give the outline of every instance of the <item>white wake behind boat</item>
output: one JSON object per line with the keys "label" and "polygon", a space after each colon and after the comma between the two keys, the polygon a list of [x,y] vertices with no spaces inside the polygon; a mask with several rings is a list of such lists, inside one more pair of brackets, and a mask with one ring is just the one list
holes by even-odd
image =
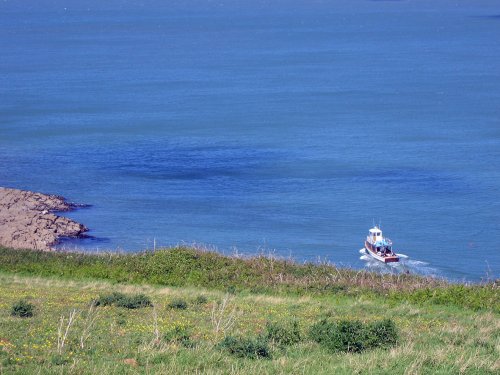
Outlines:
{"label": "white wake behind boat", "polygon": [[365,241],[365,249],[368,254],[372,257],[384,263],[399,262],[400,258],[397,254],[393,252],[392,247],[392,241],[388,238],[383,237],[381,229],[376,226],[369,230],[369,233]]}

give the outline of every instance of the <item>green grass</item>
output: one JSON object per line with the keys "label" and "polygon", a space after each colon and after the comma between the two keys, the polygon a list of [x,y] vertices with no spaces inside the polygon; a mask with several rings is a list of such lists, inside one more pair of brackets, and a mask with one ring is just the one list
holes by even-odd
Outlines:
{"label": "green grass", "polygon": [[70,252],[50,252],[26,250],[14,250],[0,247],[0,271],[29,275],[58,277],[83,280],[104,280],[120,283],[202,287],[224,291],[241,291],[279,295],[329,295],[338,294],[355,296],[364,295],[382,296],[396,302],[406,301],[421,304],[433,304],[465,307],[475,310],[487,309],[500,313],[500,296],[497,283],[493,282],[474,285],[450,284],[442,280],[412,275],[384,275],[363,271],[350,270],[329,265],[299,264],[289,260],[279,260],[262,256],[247,258],[229,257],[213,252],[183,247],[131,254],[90,254]]}
{"label": "green grass", "polygon": [[[496,374],[500,369],[500,320],[498,315],[490,311],[473,311],[453,306],[419,305],[408,303],[395,304],[380,297],[338,295],[308,296],[274,296],[239,292],[232,296],[219,291],[196,288],[115,284],[99,281],[89,282],[0,274],[0,373],[36,374],[147,373],[270,374],[329,374],[333,373],[346,374],[358,373],[375,374],[459,374]],[[370,326],[384,317],[391,317],[398,329],[399,339],[394,347],[366,350],[361,353],[335,353],[307,337],[313,324],[325,319],[332,321],[358,320]],[[297,321],[301,339],[284,345],[268,340],[270,357],[238,355],[250,350],[261,350],[261,338],[265,336],[270,322],[280,322],[289,328]],[[90,311],[90,302],[105,294],[119,292],[127,295],[142,294],[150,297],[155,307],[128,309],[114,305],[100,306]],[[226,298],[227,302],[222,321],[234,317],[234,324],[225,330],[216,331],[212,321],[213,307]],[[13,317],[9,309],[19,298],[35,305],[37,313],[31,318]],[[70,328],[64,348],[58,351],[58,328],[63,315],[65,328],[71,311],[76,311],[76,318]],[[180,298],[190,302],[187,309],[172,309],[167,305],[174,299]],[[220,346],[226,336],[243,338],[229,349]],[[194,303],[200,292],[208,299],[206,304]],[[89,333],[82,348],[79,341],[85,332]],[[94,317],[93,324],[85,330]]]}
{"label": "green grass", "polygon": [[[409,275],[380,275],[323,265],[297,264],[289,261],[258,257],[246,259],[234,258],[195,249],[179,248],[131,255],[117,254],[88,255],[76,253],[23,251],[0,248],[0,374],[81,374],[104,373],[125,374],[148,373],[267,374],[460,374],[498,374],[500,370],[500,323],[498,286],[494,283],[475,285],[449,284],[444,281]],[[360,353],[347,353],[332,340],[328,346],[310,331],[321,321],[332,323],[327,328],[333,332],[349,333],[348,339],[363,337]],[[12,316],[12,308],[21,301],[34,306],[32,317]],[[70,314],[73,318],[68,329]]]}

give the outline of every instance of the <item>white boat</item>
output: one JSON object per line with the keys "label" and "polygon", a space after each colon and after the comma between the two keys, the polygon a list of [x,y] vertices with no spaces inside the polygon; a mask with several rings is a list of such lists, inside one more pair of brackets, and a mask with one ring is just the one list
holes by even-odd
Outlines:
{"label": "white boat", "polygon": [[389,238],[383,237],[381,229],[376,226],[369,230],[369,233],[365,241],[365,249],[368,254],[374,258],[384,263],[399,262],[399,256],[393,252],[392,247],[392,242]]}

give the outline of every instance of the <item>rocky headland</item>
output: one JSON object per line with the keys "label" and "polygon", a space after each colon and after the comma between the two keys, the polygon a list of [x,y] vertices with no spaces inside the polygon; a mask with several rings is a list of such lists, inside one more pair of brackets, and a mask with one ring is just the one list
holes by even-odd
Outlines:
{"label": "rocky headland", "polygon": [[57,215],[55,212],[71,211],[80,206],[66,201],[63,197],[28,191],[0,187],[0,245],[12,248],[18,248],[42,250],[50,250],[63,237],[83,237],[88,230],[85,226],[68,218]]}

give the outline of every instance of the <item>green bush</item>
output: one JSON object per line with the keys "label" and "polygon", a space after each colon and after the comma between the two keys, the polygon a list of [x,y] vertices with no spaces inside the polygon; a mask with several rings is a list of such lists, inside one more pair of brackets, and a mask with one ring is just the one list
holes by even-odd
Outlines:
{"label": "green bush", "polygon": [[114,292],[112,293],[107,295],[101,296],[96,300],[95,300],[94,304],[97,306],[105,306],[117,304],[118,302],[119,301],[127,297],[124,293]]}
{"label": "green bush", "polygon": [[271,353],[269,349],[267,341],[261,337],[255,338],[244,338],[240,337],[226,336],[222,342],[220,342],[218,346],[223,349],[228,351],[229,353],[238,357],[242,357],[254,359],[261,358],[271,358]]}
{"label": "green bush", "polygon": [[187,309],[188,305],[186,301],[182,299],[173,299],[168,305],[168,307],[175,309],[183,309],[181,310]]}
{"label": "green bush", "polygon": [[34,315],[34,305],[24,300],[21,300],[12,305],[11,312],[11,316],[16,316],[24,318],[31,317]]}
{"label": "green bush", "polygon": [[134,295],[128,296],[116,302],[116,306],[122,307],[130,309],[142,308],[152,306],[152,303],[149,297],[143,294],[138,294]]}
{"label": "green bush", "polygon": [[94,302],[96,306],[104,306],[113,305],[130,309],[142,308],[152,306],[152,303],[149,297],[143,294],[127,295],[122,293],[116,292],[107,295],[101,296]]}
{"label": "green bush", "polygon": [[363,324],[358,321],[342,321],[335,323],[324,320],[313,326],[311,330],[311,337],[329,349],[335,352],[359,352],[365,349],[365,332]]}
{"label": "green bush", "polygon": [[297,321],[287,322],[289,323],[268,322],[266,326],[266,338],[271,341],[280,345],[285,346],[292,345],[300,342],[302,338],[299,325]]}
{"label": "green bush", "polygon": [[208,303],[208,299],[207,297],[203,295],[200,295],[195,298],[195,304],[201,305],[204,304]]}
{"label": "green bush", "polygon": [[398,334],[397,329],[395,323],[389,319],[385,319],[381,321],[374,322],[368,325],[366,331],[366,345],[371,348],[378,347],[390,347],[396,345],[398,338]]}
{"label": "green bush", "polygon": [[168,342],[173,342],[178,343],[184,346],[184,347],[191,348],[195,346],[195,343],[192,341],[190,332],[186,327],[175,326],[174,328],[167,332],[163,335],[163,339]]}
{"label": "green bush", "polygon": [[368,325],[356,320],[354,321],[344,320],[337,322],[332,322],[323,320],[313,325],[310,331],[310,338],[334,352],[360,352],[366,349],[378,347],[389,347],[396,344],[398,336],[395,324],[390,319],[386,319],[379,322],[375,322]]}

